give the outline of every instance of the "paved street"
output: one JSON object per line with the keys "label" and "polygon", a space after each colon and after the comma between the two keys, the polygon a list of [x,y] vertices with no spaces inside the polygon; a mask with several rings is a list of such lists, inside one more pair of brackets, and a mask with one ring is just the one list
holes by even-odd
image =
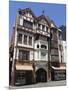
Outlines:
{"label": "paved street", "polygon": [[19,86],[11,87],[10,85],[10,89],[15,89],[28,88],[32,88],[41,87],[45,87],[58,86],[65,86],[66,84],[66,80],[61,80],[63,81],[51,81],[44,83],[40,83],[29,85]]}

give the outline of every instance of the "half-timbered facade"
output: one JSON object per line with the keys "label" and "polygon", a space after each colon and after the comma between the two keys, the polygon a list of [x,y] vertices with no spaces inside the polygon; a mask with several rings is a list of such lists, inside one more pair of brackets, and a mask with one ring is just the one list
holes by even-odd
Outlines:
{"label": "half-timbered facade", "polygon": [[50,67],[52,66],[59,67],[59,55],[58,38],[58,29],[53,22],[54,21],[50,21],[50,19],[43,14],[41,16],[37,17],[34,14],[31,10],[30,8],[25,8],[27,9],[20,9],[18,10],[16,20],[15,25],[13,29],[14,29],[13,37],[11,41],[11,45],[13,48],[12,52],[10,53],[12,53],[12,57],[11,57],[12,59],[11,76],[10,80],[12,81],[10,82],[12,85],[16,85],[23,84],[21,85],[28,84],[39,82],[48,82],[46,81],[51,80],[51,71]]}

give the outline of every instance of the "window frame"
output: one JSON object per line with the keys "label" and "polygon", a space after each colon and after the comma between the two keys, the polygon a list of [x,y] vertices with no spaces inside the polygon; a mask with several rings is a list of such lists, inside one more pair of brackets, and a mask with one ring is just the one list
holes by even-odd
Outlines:
{"label": "window frame", "polygon": [[27,35],[24,35],[23,42],[26,46],[28,44],[27,41],[28,43],[27,36]]}
{"label": "window frame", "polygon": [[[33,46],[32,45],[32,36],[29,36],[29,42],[28,40],[29,45]],[[30,38],[31,38],[31,39],[30,40]]]}
{"label": "window frame", "polygon": [[[18,33],[17,42],[21,44],[22,44],[22,37],[23,35],[20,33]],[[20,34],[21,36],[19,36]]]}

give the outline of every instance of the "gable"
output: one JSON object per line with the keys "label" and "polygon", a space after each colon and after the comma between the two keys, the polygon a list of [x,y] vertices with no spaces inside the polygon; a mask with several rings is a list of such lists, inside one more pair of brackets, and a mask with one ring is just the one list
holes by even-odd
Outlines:
{"label": "gable", "polygon": [[38,21],[43,24],[47,24],[45,25],[50,26],[50,22],[49,21],[46,17],[47,16],[42,15],[38,17]]}
{"label": "gable", "polygon": [[57,27],[53,21],[51,21],[51,27],[57,28]]}
{"label": "gable", "polygon": [[42,19],[38,22],[43,25],[47,25],[48,27],[48,24],[46,20]]}
{"label": "gable", "polygon": [[27,9],[21,9],[19,10],[20,14],[30,18],[35,18],[35,16],[31,9],[29,8],[25,8]]}
{"label": "gable", "polygon": [[32,14],[29,12],[27,12],[23,15],[30,18],[33,18]]}

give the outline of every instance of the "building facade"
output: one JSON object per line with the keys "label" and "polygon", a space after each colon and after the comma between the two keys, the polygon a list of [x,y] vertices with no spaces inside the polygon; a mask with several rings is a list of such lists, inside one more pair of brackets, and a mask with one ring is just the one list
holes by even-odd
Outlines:
{"label": "building facade", "polygon": [[[10,47],[10,62],[9,60],[10,64],[10,84],[15,85],[19,85],[19,84],[23,85],[26,84],[30,84],[40,82],[46,82],[52,80],[52,77],[51,68],[53,68],[52,66],[60,68],[58,67],[60,67],[60,63],[63,63],[61,62],[60,61],[60,55],[62,51],[59,51],[59,33],[61,32],[54,23],[54,22],[50,20],[47,16],[44,15],[44,13],[38,17],[36,17],[30,8],[25,8],[27,9],[20,9],[18,10],[16,20],[14,28],[13,26],[14,31],[13,29],[13,34]],[[61,39],[60,40],[61,42]]]}

